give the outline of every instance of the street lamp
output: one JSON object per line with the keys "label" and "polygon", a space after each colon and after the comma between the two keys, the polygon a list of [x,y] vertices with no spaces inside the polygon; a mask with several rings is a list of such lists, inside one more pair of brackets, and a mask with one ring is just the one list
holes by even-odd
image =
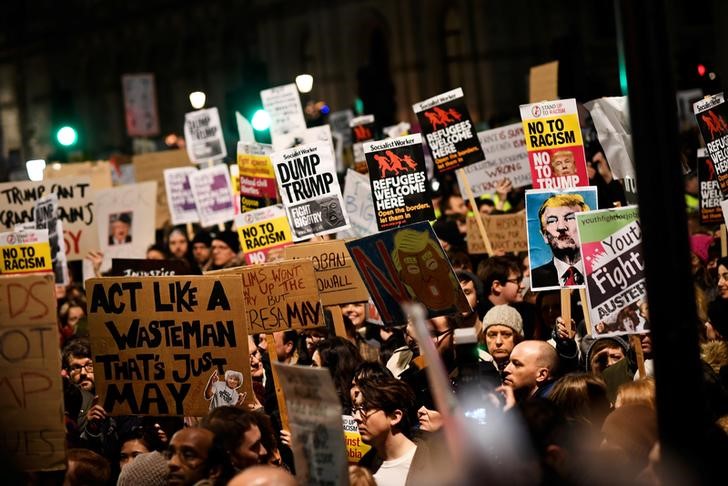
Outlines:
{"label": "street lamp", "polygon": [[309,74],[299,74],[295,79],[296,84],[298,89],[300,93],[308,93],[312,90],[313,80],[313,76]]}
{"label": "street lamp", "polygon": [[201,91],[196,91],[189,94],[189,99],[191,104],[194,109],[200,109],[204,107],[206,99],[206,94]]}
{"label": "street lamp", "polygon": [[32,160],[28,160],[26,163],[26,168],[28,176],[31,181],[42,181],[44,176],[44,172],[46,165],[46,161],[42,159],[36,159]]}

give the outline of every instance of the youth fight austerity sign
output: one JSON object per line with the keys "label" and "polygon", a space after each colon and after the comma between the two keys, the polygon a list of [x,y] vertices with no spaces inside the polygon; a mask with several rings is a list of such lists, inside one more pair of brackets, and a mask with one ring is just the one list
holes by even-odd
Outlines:
{"label": "youth fight austerity sign", "polygon": [[586,167],[585,157],[575,98],[521,105],[520,110],[532,176],[534,189],[561,189],[588,186],[589,182]]}

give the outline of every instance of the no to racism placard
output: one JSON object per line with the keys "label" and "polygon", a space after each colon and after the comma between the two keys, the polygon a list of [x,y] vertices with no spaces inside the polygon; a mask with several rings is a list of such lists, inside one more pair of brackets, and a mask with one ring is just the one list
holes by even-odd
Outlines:
{"label": "no to racism placard", "polygon": [[462,88],[457,88],[424,101],[414,104],[413,108],[418,119],[435,162],[436,171],[440,173],[460,168],[485,160],[485,157],[466,106]]}
{"label": "no to racism placard", "polygon": [[220,164],[197,171],[189,176],[190,185],[194,196],[201,227],[207,227],[224,223],[233,219],[235,215],[235,207],[233,199],[228,168],[226,164]]}
{"label": "no to racism placard", "polygon": [[723,223],[723,215],[721,209],[721,205],[722,195],[718,181],[717,175],[712,161],[707,155],[706,149],[698,149],[697,160],[697,171],[699,183],[699,197],[700,223],[708,225]]}
{"label": "no to racism placard", "polygon": [[27,230],[16,232],[0,233],[0,273],[8,275],[35,272],[53,272],[53,265],[48,237],[48,230],[42,229],[40,230]]}
{"label": "no to racism placard", "polygon": [[293,234],[294,241],[300,241],[316,235],[323,235],[337,232],[349,228],[348,216],[344,208],[338,180],[335,171],[335,164],[330,143],[320,142],[301,146],[279,152],[274,152],[271,157],[276,171],[279,190],[286,209]]}
{"label": "no to racism placard", "polygon": [[296,464],[296,477],[299,484],[323,486],[345,486],[349,484],[341,415],[341,405],[330,374],[327,369],[287,365],[274,363],[284,394],[291,430],[294,455],[297,459]]}
{"label": "no to racism placard", "polygon": [[423,304],[428,310],[429,318],[471,311],[468,303],[446,255],[429,223],[422,222],[404,227],[385,231],[368,237],[346,242],[346,246],[378,310],[385,325],[403,324],[408,321],[401,308],[402,303],[415,301]]}
{"label": "no to racism placard", "polygon": [[588,186],[589,184],[582,138],[576,103],[575,99],[566,99],[523,105],[519,106],[531,169],[534,188],[555,189]]}
{"label": "no to racism placard", "polygon": [[364,142],[364,149],[369,170],[377,225],[379,230],[387,229],[417,222],[435,219],[431,196],[428,185],[421,137],[419,133],[407,136],[375,142]]}
{"label": "no to racism placard", "polygon": [[243,142],[238,142],[237,149],[237,159],[239,178],[241,205],[241,212],[250,211],[268,206],[275,202],[277,197],[275,175],[270,157],[271,147],[263,144]]}
{"label": "no to racism placard", "polygon": [[642,232],[636,206],[596,211],[576,214],[586,277],[586,285],[593,336],[615,335],[648,332],[649,326],[646,305],[646,291],[643,254],[641,240]]}
{"label": "no to racism placard", "polygon": [[219,114],[217,108],[212,108],[204,109],[191,112],[185,114],[184,132],[187,151],[190,159],[196,163],[201,163],[225,158],[227,155],[227,151],[222,130]]}
{"label": "no to racism placard", "polygon": [[276,249],[281,249],[292,244],[292,235],[286,214],[282,205],[274,205],[236,215],[235,222],[245,261],[250,264],[267,262],[269,251]]}
{"label": "no to racism placard", "polygon": [[63,388],[59,365],[61,359],[58,344],[58,329],[53,275],[0,276],[0,382],[2,389],[0,396],[0,451],[9,462],[22,471],[65,469],[65,445],[66,431],[63,410]]}
{"label": "no to racism placard", "polygon": [[313,264],[321,302],[324,306],[337,305],[352,302],[363,302],[368,300],[369,296],[365,286],[353,263],[343,240],[330,240],[332,241],[302,243],[286,247],[285,254],[288,259],[310,258]]}
{"label": "no to racism placard", "polygon": [[531,288],[536,291],[563,288],[584,288],[584,271],[579,248],[578,232],[576,226],[576,213],[597,209],[597,191],[595,187],[573,188],[564,191],[526,190],[526,209]]}
{"label": "no to racism placard", "polygon": [[189,181],[189,176],[195,173],[197,169],[193,167],[179,167],[181,168],[164,169],[164,182],[172,225],[178,225],[198,222],[199,218],[197,209]]}
{"label": "no to racism placard", "polygon": [[706,144],[706,148],[715,170],[720,188],[724,199],[728,199],[728,124],[726,120],[728,116],[723,92],[694,103],[693,108],[701,133]]}
{"label": "no to racism placard", "polygon": [[[513,188],[523,187],[532,184],[531,174],[523,131],[523,126],[519,123],[477,133],[478,137],[485,155],[485,161],[475,163],[464,168],[465,173],[470,184],[474,197],[478,197],[484,194],[496,192],[496,187],[499,182],[506,178],[511,181]],[[458,178],[461,189],[461,194],[468,194],[462,186],[462,181]]]}
{"label": "no to racism placard", "polygon": [[34,206],[41,199],[50,194],[56,194],[58,198],[58,217],[62,221],[64,243],[69,261],[82,260],[90,250],[99,250],[94,204],[90,178],[83,176],[60,178],[42,182],[25,181],[0,183],[0,230],[12,231],[16,225],[34,221]]}
{"label": "no to racism placard", "polygon": [[[201,416],[217,406],[228,405],[238,406],[253,402],[246,328],[243,318],[242,283],[238,276],[164,276],[160,277],[97,278],[86,281],[89,313],[89,328],[97,393],[104,408],[111,415],[143,414],[152,415]],[[226,379],[231,374],[239,378],[234,385]]]}

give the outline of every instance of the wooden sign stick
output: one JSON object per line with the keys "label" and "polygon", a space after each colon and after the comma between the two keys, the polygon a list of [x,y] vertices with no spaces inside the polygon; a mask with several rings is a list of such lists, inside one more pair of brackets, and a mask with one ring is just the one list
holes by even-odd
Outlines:
{"label": "wooden sign stick", "polygon": [[188,238],[191,245],[191,242],[194,238],[194,234],[193,227],[192,223],[187,223],[186,226],[186,230]]}
{"label": "wooden sign stick", "polygon": [[276,345],[274,337],[272,334],[266,334],[267,350],[270,362],[270,367],[274,385],[281,420],[282,428],[285,430],[290,431],[287,409],[284,394],[280,382],[277,371],[274,365],[278,360],[276,352]]}
{"label": "wooden sign stick", "polygon": [[580,288],[579,291],[581,304],[583,312],[586,329],[586,334],[589,335],[591,334],[591,322],[588,305],[586,292],[586,288]]}
{"label": "wooden sign stick", "polygon": [[560,290],[561,302],[561,316],[565,326],[570,336],[573,331],[574,331],[571,324],[571,289],[565,288]]}
{"label": "wooden sign stick", "polygon": [[646,376],[645,366],[644,359],[644,355],[641,344],[639,335],[630,335],[630,342],[634,350],[636,355],[638,368],[639,378],[643,380]]}
{"label": "wooden sign stick", "polygon": [[461,180],[462,186],[465,188],[469,202],[474,213],[477,224],[486,249],[486,253],[490,256],[493,256],[493,249],[480,214],[466,174],[465,173],[464,169],[458,169],[457,173]]}
{"label": "wooden sign stick", "polygon": [[720,230],[721,253],[722,258],[728,256],[728,242],[726,232],[726,225],[721,223]]}
{"label": "wooden sign stick", "polygon": [[331,313],[332,318],[334,326],[335,335],[346,339],[347,335],[343,319],[343,314],[340,306],[336,305],[331,306],[326,307]]}

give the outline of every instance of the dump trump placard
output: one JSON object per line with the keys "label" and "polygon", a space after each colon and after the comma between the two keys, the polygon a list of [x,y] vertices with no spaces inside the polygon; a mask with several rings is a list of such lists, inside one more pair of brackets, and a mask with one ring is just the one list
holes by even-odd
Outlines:
{"label": "dump trump placard", "polygon": [[349,228],[349,220],[343,204],[343,200],[335,170],[335,163],[330,143],[318,142],[297,147],[272,154],[280,194],[286,209],[293,234],[294,241],[300,241],[316,235],[325,235]]}

